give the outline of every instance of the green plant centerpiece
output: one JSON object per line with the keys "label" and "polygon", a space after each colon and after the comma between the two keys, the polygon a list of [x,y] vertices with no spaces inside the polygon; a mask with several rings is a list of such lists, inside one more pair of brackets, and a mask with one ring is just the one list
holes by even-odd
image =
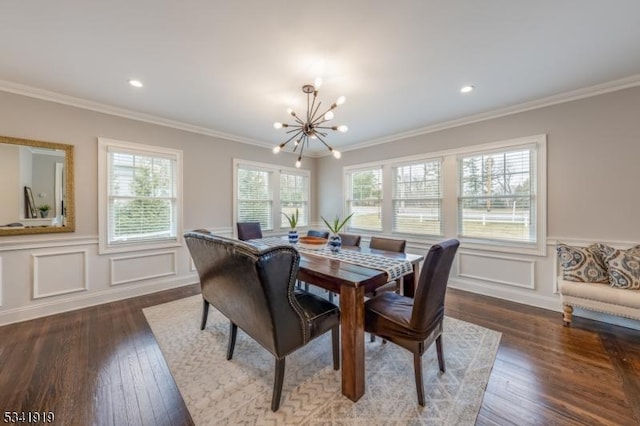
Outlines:
{"label": "green plant centerpiece", "polygon": [[297,207],[293,214],[289,215],[283,212],[282,213],[288,221],[290,226],[290,230],[288,234],[288,239],[290,243],[294,244],[298,242],[299,236],[297,230],[297,225],[299,221],[299,212]]}
{"label": "green plant centerpiece", "polygon": [[341,221],[339,216],[336,215],[335,219],[331,222],[327,221],[324,217],[320,217],[329,229],[331,233],[328,243],[330,250],[335,253],[339,252],[342,244],[340,238],[339,233],[342,229],[347,223],[353,215],[355,213],[352,213],[345,218],[345,219]]}
{"label": "green plant centerpiece", "polygon": [[48,215],[50,209],[51,209],[49,205],[47,204],[43,204],[37,207],[40,212],[40,216],[45,219]]}

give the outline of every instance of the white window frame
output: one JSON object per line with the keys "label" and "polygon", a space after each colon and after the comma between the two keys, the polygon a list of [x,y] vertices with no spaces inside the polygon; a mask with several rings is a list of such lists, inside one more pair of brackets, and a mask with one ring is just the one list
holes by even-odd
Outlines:
{"label": "white window frame", "polygon": [[[392,201],[391,211],[392,217],[392,233],[395,235],[419,235],[425,237],[442,237],[444,230],[444,221],[443,206],[444,202],[443,181],[443,162],[441,157],[436,157],[434,158],[423,158],[416,160],[399,163],[394,163],[391,167]],[[394,206],[396,202],[401,200],[410,201],[410,200],[423,201],[431,201],[435,200],[439,201],[439,211],[440,229],[438,233],[421,233],[417,234],[395,230],[393,225],[394,221],[395,210]],[[427,163],[437,163],[439,167],[439,198],[431,197],[424,197],[419,199],[415,198],[402,198],[398,197],[395,191],[396,189],[396,181],[397,175],[396,170],[401,167],[405,167],[410,166],[426,164]]]}
{"label": "white window frame", "polygon": [[237,227],[234,225],[239,221],[238,216],[239,211],[238,186],[238,170],[242,166],[253,169],[266,171],[270,173],[270,188],[272,192],[272,228],[267,229],[263,229],[263,232],[270,233],[280,233],[289,230],[289,225],[282,226],[282,222],[280,188],[280,176],[282,172],[304,176],[307,180],[306,197],[307,203],[306,216],[299,221],[307,224],[297,227],[299,228],[308,226],[311,219],[311,172],[307,169],[292,168],[278,165],[251,161],[233,158],[233,234],[237,238]]}
{"label": "white window frame", "polygon": [[[98,141],[98,204],[99,254],[136,251],[173,247],[180,247],[182,243],[183,226],[182,222],[183,214],[183,155],[181,150],[109,139],[100,137]],[[137,153],[142,155],[174,158],[176,162],[175,179],[176,188],[175,209],[176,214],[174,219],[175,237],[166,237],[150,240],[112,243],[108,240],[110,235],[109,220],[109,189],[110,175],[108,154],[110,150],[119,150]]]}
{"label": "white window frame", "polygon": [[[348,212],[348,200],[350,192],[350,174],[354,171],[382,167],[383,190],[382,199],[382,234],[393,237],[395,235],[419,243],[431,243],[447,238],[458,238],[465,248],[491,251],[546,256],[547,222],[547,167],[546,134],[525,137],[417,155],[343,167],[344,200],[343,205],[344,212]],[[460,237],[458,231],[458,206],[459,188],[458,157],[491,151],[510,150],[515,147],[522,147],[535,145],[536,158],[535,163],[537,170],[535,174],[536,200],[536,244],[498,240],[488,240]],[[432,161],[439,158],[442,162],[441,178],[442,192],[442,224],[443,234],[438,236],[407,234],[393,232],[393,168],[399,165],[404,165],[426,161]],[[371,231],[353,228],[348,224],[346,228],[350,231],[360,231],[366,233]]]}
{"label": "white window frame", "polygon": [[[546,223],[547,199],[547,153],[546,149],[547,143],[546,134],[487,144],[473,147],[458,153],[456,161],[456,186],[458,190],[456,203],[457,229],[458,237],[465,247],[486,250],[505,251],[525,254],[544,255],[546,251],[546,243],[547,227]],[[460,182],[462,162],[461,158],[479,155],[484,155],[517,150],[520,149],[531,149],[535,157],[532,162],[534,167],[532,171],[535,202],[535,242],[514,241],[499,239],[460,236],[462,225],[461,221],[462,213],[459,208],[460,188]]]}
{"label": "white window frame", "polygon": [[345,229],[349,231],[366,232],[382,232],[385,228],[385,221],[389,216],[387,212],[385,212],[385,200],[390,198],[385,196],[385,174],[387,172],[383,163],[377,162],[351,167],[344,167],[344,191],[345,197],[343,205],[343,209],[344,211],[342,217],[345,217],[352,213],[350,205],[353,200],[352,175],[355,173],[369,171],[376,169],[379,169],[381,173],[382,184],[381,188],[382,196],[380,200],[381,218],[381,229],[360,228],[353,226],[351,221],[348,222]]}

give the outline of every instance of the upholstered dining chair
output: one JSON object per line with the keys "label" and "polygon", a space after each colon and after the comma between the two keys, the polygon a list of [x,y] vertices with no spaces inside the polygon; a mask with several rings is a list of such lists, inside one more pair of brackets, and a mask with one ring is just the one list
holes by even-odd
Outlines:
{"label": "upholstered dining chair", "polygon": [[313,236],[323,238],[327,238],[329,237],[329,233],[328,231],[308,230],[307,232],[307,236]]}
{"label": "upholstered dining chair", "polygon": [[305,345],[315,338],[330,330],[332,335],[333,369],[339,370],[339,333],[340,313],[338,307],[323,298],[294,288],[300,260],[299,254],[295,248],[288,246],[279,246],[262,249],[244,242],[203,233],[187,232],[184,237],[199,276],[203,300],[201,329],[205,329],[210,304],[230,320],[230,329],[226,360],[232,360],[238,327],[275,357],[275,373],[271,409],[277,411],[280,404],[285,368],[286,356]]}
{"label": "upholstered dining chair", "polygon": [[418,403],[424,407],[424,390],[422,374],[422,355],[435,340],[440,372],[445,373],[442,341],[445,293],[452,264],[460,241],[452,239],[431,246],[423,265],[414,298],[406,297],[393,292],[385,292],[365,302],[365,330],[412,352],[413,356]]}
{"label": "upholstered dining chair", "polygon": [[[369,245],[370,249],[378,249],[393,252],[404,253],[406,246],[406,240],[394,239],[378,237],[372,236]],[[400,287],[400,280],[396,281],[391,281],[374,290],[371,295],[374,296],[385,291],[398,291]]]}
{"label": "upholstered dining chair", "polygon": [[238,240],[245,241],[253,239],[258,239],[263,237],[260,224],[259,222],[238,222],[237,225]]}
{"label": "upholstered dining chair", "polygon": [[342,246],[360,247],[361,238],[361,235],[351,234],[339,233],[340,239],[341,237]]}

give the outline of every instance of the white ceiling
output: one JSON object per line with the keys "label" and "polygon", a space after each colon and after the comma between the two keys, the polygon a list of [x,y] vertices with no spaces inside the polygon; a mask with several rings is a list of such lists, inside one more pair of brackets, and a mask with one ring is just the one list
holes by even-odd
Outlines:
{"label": "white ceiling", "polygon": [[[404,0],[389,1],[359,0],[292,1],[280,0],[201,1],[139,0],[88,1],[84,0],[7,0],[0,3],[0,90],[35,93],[55,100],[58,93],[66,102],[131,111],[182,124],[207,133],[271,146],[283,141],[285,131],[272,128],[273,121],[287,121],[286,107],[302,112],[306,101],[300,86],[322,76],[319,98],[326,105],[344,94],[348,101],[335,111],[335,124],[348,124],[349,133],[328,135],[328,142],[341,150],[461,119],[620,79],[636,81],[640,73],[640,0],[549,0],[527,1],[501,0]],[[145,88],[135,89],[126,84],[131,77],[142,80]],[[460,94],[460,87],[470,84],[477,88],[470,94]]]}

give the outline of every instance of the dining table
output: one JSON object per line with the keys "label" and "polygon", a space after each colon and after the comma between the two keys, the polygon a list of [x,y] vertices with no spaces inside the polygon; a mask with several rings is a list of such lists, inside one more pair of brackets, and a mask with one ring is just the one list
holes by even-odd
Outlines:
{"label": "dining table", "polygon": [[[365,294],[369,294],[379,287],[394,279],[402,279],[402,292],[405,296],[412,297],[419,277],[419,264],[425,257],[416,254],[392,252],[364,247],[343,246],[337,254],[326,248],[311,250],[299,248],[300,258],[298,280],[317,286],[339,295],[339,304],[341,319],[341,382],[342,394],[354,402],[359,400],[365,392]],[[255,243],[272,245],[278,243],[286,244],[286,240],[278,237],[269,237],[251,241]]]}

